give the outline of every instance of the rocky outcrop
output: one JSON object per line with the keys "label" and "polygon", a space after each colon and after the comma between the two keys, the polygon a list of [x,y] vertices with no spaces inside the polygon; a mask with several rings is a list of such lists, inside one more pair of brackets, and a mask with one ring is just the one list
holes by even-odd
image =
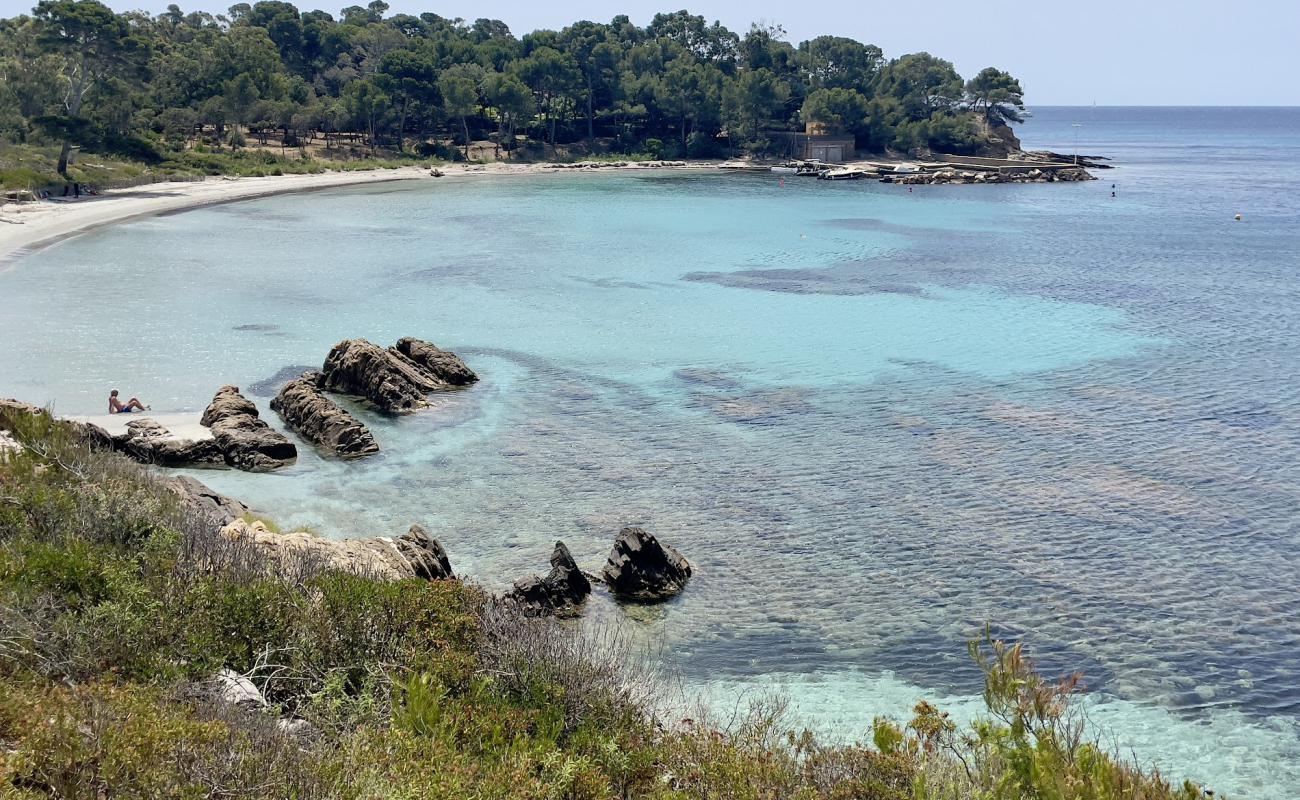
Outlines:
{"label": "rocky outcrop", "polygon": [[[67,426],[77,438],[92,448],[104,450],[113,449],[113,439],[104,429],[94,424],[60,419],[60,423]],[[20,418],[32,416],[48,416],[48,412],[43,408],[17,400],[0,398],[0,430],[13,431],[12,425]]]}
{"label": "rocky outcrop", "polygon": [[167,467],[225,467],[226,460],[216,440],[210,439],[191,440],[174,438],[168,428],[147,417],[128,421],[124,433],[111,436],[111,448],[141,463]]}
{"label": "rocky outcrop", "polygon": [[929,172],[889,174],[881,178],[881,182],[910,185],[951,184],[1040,183],[1089,181],[1097,178],[1084,169],[1075,167],[1049,168],[1026,167],[1002,172],[990,170],[963,170],[947,168]]}
{"label": "rocky outcrop", "polygon": [[575,562],[566,546],[558,540],[550,558],[552,569],[545,577],[533,576],[517,580],[507,596],[520,604],[527,614],[563,614],[572,612],[576,606],[584,601],[591,591],[591,584]]}
{"label": "rocky outcrop", "polygon": [[478,381],[478,376],[455,354],[437,347],[431,343],[411,337],[404,337],[398,340],[394,349],[437,379],[451,386],[465,386]]}
{"label": "rocky outcrop", "polygon": [[187,476],[178,476],[160,480],[161,484],[179,496],[184,507],[209,522],[215,531],[248,514],[250,510],[248,506],[236,499],[220,494],[199,481]]}
{"label": "rocky outcrop", "polygon": [[343,571],[383,580],[398,580],[410,578],[436,579],[453,577],[445,552],[439,543],[417,525],[397,539],[378,537],[335,540],[325,539],[304,531],[281,533],[273,531],[260,521],[237,519],[221,529],[220,535],[230,540],[248,542],[257,545],[273,568],[307,560],[315,562],[321,570]]}
{"label": "rocky outcrop", "polygon": [[336,344],[327,356],[318,380],[320,388],[363,397],[375,404],[380,410],[390,413],[408,412],[428,406],[426,395],[447,386],[397,351],[383,348],[363,339],[350,339]]}
{"label": "rocky outcrop", "polygon": [[682,591],[692,573],[691,565],[675,548],[662,544],[651,534],[641,528],[627,527],[620,532],[602,570],[602,577],[611,593],[623,599],[644,602],[654,602],[664,600]]}
{"label": "rocky outcrop", "polygon": [[297,458],[297,451],[295,445],[260,418],[256,406],[240,394],[239,387],[227,385],[220,389],[202,415],[201,424],[211,429],[213,437],[225,463],[235,468],[252,472],[268,471],[284,466]]}
{"label": "rocky outcrop", "polygon": [[439,542],[430,536],[424,528],[417,524],[412,524],[407,534],[397,539],[395,543],[398,551],[409,563],[415,577],[431,580],[450,579],[454,577],[447,554]]}
{"label": "rocky outcrop", "polygon": [[290,429],[314,444],[341,458],[359,458],[377,453],[380,449],[368,428],[339,406],[318,388],[319,372],[308,372],[284,385],[270,404]]}

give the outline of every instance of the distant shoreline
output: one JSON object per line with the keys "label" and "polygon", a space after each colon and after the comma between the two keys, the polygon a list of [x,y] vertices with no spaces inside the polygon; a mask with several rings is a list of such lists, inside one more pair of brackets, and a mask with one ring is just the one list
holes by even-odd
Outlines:
{"label": "distant shoreline", "polygon": [[[415,180],[436,180],[427,167],[413,167],[240,178],[213,177],[195,181],[169,181],[129,188],[108,190],[98,195],[65,202],[54,200],[18,203],[10,202],[0,205],[0,272],[21,258],[70,238],[105,227],[141,218],[181,212],[214,205],[279,195],[388,182]],[[544,163],[517,164],[496,163],[487,165],[450,165],[437,168],[445,176],[544,174],[558,171]],[[685,163],[670,169],[713,169],[716,163]],[[632,163],[618,169],[642,170],[651,168]]]}
{"label": "distant shoreline", "polygon": [[[0,205],[0,273],[19,259],[65,240],[98,229],[146,217],[177,213],[214,205],[286,194],[389,182],[475,176],[530,175],[600,171],[693,170],[724,171],[723,162],[710,161],[641,162],[520,163],[498,162],[481,165],[446,165],[433,169],[421,166],[259,177],[210,177],[199,180],[162,182],[127,188],[106,190],[102,194],[66,201],[56,199]],[[972,183],[949,169],[947,180],[941,173],[936,180],[917,175],[898,176],[897,183],[937,182]],[[904,162],[893,158],[841,165],[847,167]]]}

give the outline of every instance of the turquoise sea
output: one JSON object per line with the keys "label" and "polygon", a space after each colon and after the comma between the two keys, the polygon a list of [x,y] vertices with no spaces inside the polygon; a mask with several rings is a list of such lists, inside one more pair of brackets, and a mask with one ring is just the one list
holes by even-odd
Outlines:
{"label": "turquoise sea", "polygon": [[861,736],[875,713],[902,715],[922,696],[969,716],[979,683],[964,646],[988,622],[996,635],[1023,639],[1046,672],[1084,671],[1092,718],[1118,749],[1239,798],[1296,798],[1300,788],[1300,109],[1040,108],[1021,133],[1027,146],[1111,156],[1117,167],[1082,185],[920,187],[674,172],[451,178],[268,198],[140,221],[70,239],[0,269],[0,392],[73,414],[101,413],[110,386],[168,410],[201,409],[221,383],[238,383],[266,408],[278,377],[318,363],[338,339],[420,336],[461,353],[484,380],[472,390],[439,398],[431,412],[392,420],[357,408],[385,449],[378,458],[340,465],[306,451],[294,467],[269,476],[207,471],[198,477],[290,524],[337,536],[399,533],[415,520],[437,532],[458,572],[495,588],[543,568],[554,540],[563,538],[583,565],[597,567],[620,525],[644,524],[694,561],[698,574],[677,601],[628,613],[598,598],[585,625],[611,625],[631,615],[635,636],[657,644],[685,685],[721,706],[754,693],[784,692],[807,723],[841,737]]}

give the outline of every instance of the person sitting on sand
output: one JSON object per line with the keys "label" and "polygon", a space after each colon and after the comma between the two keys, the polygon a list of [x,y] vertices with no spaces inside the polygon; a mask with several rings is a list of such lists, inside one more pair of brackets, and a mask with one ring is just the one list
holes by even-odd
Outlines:
{"label": "person sitting on sand", "polygon": [[149,409],[136,398],[131,398],[127,403],[122,403],[118,398],[119,392],[115,389],[110,391],[109,404],[109,413],[132,413],[135,411],[142,411]]}

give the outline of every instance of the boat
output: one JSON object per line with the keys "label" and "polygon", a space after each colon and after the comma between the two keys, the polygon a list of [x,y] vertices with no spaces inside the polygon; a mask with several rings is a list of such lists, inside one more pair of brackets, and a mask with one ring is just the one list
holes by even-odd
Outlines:
{"label": "boat", "polygon": [[899,163],[893,167],[893,172],[898,173],[918,173],[922,171],[921,167],[912,163]]}
{"label": "boat", "polygon": [[824,171],[817,176],[824,180],[858,180],[867,177],[868,171],[859,168],[849,167],[842,167],[835,169],[831,169]]}
{"label": "boat", "polygon": [[772,173],[785,174],[798,174],[798,164],[787,164],[782,165],[773,166],[769,169]]}
{"label": "boat", "polygon": [[730,161],[719,165],[720,169],[732,171],[743,171],[764,172],[769,171],[769,167],[764,165],[760,165],[742,161]]}
{"label": "boat", "polygon": [[795,174],[801,176],[817,176],[831,167],[818,159],[808,159],[796,162],[796,167]]}

